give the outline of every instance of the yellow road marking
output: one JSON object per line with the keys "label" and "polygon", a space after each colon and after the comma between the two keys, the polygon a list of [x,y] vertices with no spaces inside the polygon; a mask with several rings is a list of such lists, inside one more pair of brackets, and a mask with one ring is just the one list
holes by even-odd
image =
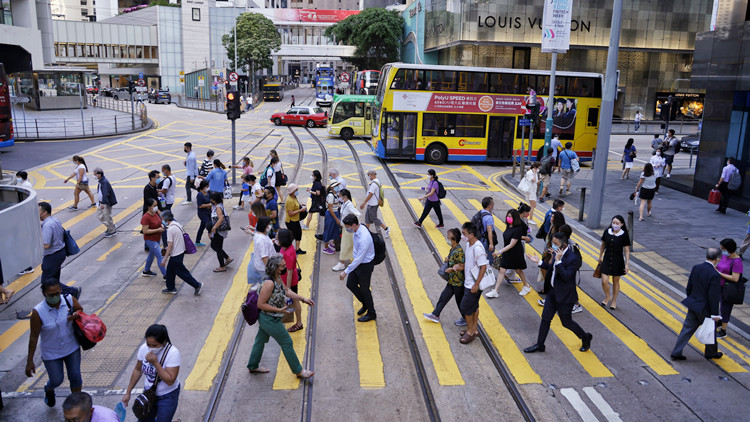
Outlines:
{"label": "yellow road marking", "polygon": [[[364,389],[379,389],[385,387],[384,371],[379,339],[376,323],[360,323],[356,320],[358,317],[355,311],[354,315],[355,323],[357,356],[359,364],[359,369],[360,387]],[[353,309],[358,309],[361,305],[357,299],[353,296]]]}
{"label": "yellow road marking", "polygon": [[97,261],[101,262],[105,261],[110,254],[114,251],[118,249],[123,245],[120,241],[110,248],[110,249],[97,259]]}
{"label": "yellow road marking", "polygon": [[[541,384],[541,377],[535,372],[514,342],[510,335],[502,325],[484,298],[480,298],[480,317],[484,329],[505,362],[516,380],[520,384]],[[448,256],[450,249],[446,243],[442,233],[438,230],[430,219],[426,219],[423,223],[423,228],[426,230],[442,257]],[[417,199],[411,198],[410,203],[415,210],[419,210],[421,204]]]}
{"label": "yellow road marking", "polygon": [[[551,329],[555,334],[571,353],[571,354],[588,373],[593,377],[611,377],[613,375],[596,356],[592,351],[585,353],[577,352],[580,345],[580,340],[571,331],[563,328],[558,318],[554,318],[551,324]],[[443,201],[460,222],[469,220],[463,212],[457,207],[453,201],[448,200]],[[540,317],[542,309],[535,305],[536,301],[540,297],[535,293],[530,293],[523,297]],[[481,209],[481,204],[472,200],[472,205]],[[499,227],[499,220],[495,216],[495,224]]]}
{"label": "yellow road marking", "polygon": [[397,259],[397,263],[400,268],[400,273],[404,275],[404,282],[414,314],[417,320],[439,381],[440,385],[465,385],[464,381],[459,370],[442,326],[425,320],[422,315],[423,311],[431,310],[433,306],[427,294],[410,250],[388,201],[382,209],[385,224],[391,229],[390,237]]}

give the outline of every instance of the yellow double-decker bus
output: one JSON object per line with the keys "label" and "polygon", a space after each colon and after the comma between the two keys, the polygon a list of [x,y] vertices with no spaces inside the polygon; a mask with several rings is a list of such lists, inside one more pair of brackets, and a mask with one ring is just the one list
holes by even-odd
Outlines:
{"label": "yellow double-decker bus", "polygon": [[383,66],[375,100],[372,137],[375,142],[376,155],[383,158],[413,159],[438,164],[448,161],[472,161],[509,162],[515,155],[526,154],[529,128],[520,125],[520,119],[531,113],[534,96],[539,106],[539,124],[534,127],[533,157],[543,145],[547,112],[551,111],[553,119],[553,134],[557,134],[563,144],[569,141],[573,143],[573,149],[582,160],[591,160],[596,145],[603,80],[602,74],[574,72],[556,72],[554,104],[549,108],[546,103],[549,92],[549,71],[393,63]]}
{"label": "yellow double-decker bus", "polygon": [[371,95],[339,95],[334,97],[334,103],[331,110],[328,125],[328,133],[331,135],[338,135],[345,140],[351,140],[354,136],[367,137],[371,137],[372,121],[372,108],[375,97]]}

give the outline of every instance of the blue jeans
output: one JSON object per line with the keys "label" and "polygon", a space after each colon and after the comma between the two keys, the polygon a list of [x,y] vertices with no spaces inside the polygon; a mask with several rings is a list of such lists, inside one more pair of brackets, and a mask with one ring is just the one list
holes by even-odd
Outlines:
{"label": "blue jeans", "polygon": [[183,261],[185,253],[170,257],[167,266],[166,277],[166,287],[170,290],[175,290],[175,278],[178,277],[191,286],[197,289],[200,285],[194,278],[184,264]]}
{"label": "blue jeans", "polygon": [[265,274],[262,274],[255,269],[253,265],[253,257],[254,251],[252,255],[251,253],[251,258],[249,263],[247,267],[247,281],[249,285],[251,285],[263,282],[265,278]]}
{"label": "blue jeans", "polygon": [[45,386],[45,391],[52,391],[64,382],[64,376],[63,363],[67,371],[71,390],[82,388],[82,381],[80,368],[81,358],[81,350],[79,347],[76,351],[64,357],[51,360],[43,360],[49,379]]}
{"label": "blue jeans", "polygon": [[146,240],[145,241],[146,246],[149,250],[148,255],[146,259],[144,271],[150,271],[152,264],[153,260],[156,259],[157,265],[163,276],[167,275],[166,274],[166,269],[161,264],[163,257],[161,253],[161,249],[158,241]]}
{"label": "blue jeans", "polygon": [[171,422],[178,406],[180,389],[179,387],[173,391],[162,396],[156,396],[156,410],[154,414],[144,419],[139,419],[138,422]]}

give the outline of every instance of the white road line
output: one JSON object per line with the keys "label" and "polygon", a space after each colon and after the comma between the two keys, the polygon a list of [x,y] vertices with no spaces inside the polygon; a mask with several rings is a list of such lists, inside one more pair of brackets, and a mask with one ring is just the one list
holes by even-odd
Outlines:
{"label": "white road line", "polygon": [[588,407],[583,401],[578,393],[572,388],[564,388],[560,390],[560,391],[564,397],[568,400],[584,422],[598,422],[598,420]]}
{"label": "white road line", "polygon": [[606,419],[611,422],[623,422],[619,416],[606,401],[600,393],[592,387],[584,387],[583,390],[589,398],[597,407]]}

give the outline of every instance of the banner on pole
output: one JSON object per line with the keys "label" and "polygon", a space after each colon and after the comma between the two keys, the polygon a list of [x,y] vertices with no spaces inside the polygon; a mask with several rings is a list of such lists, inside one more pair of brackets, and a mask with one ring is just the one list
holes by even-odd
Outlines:
{"label": "banner on pole", "polygon": [[544,7],[542,29],[542,35],[541,52],[548,53],[565,53],[569,48],[571,25],[572,0],[544,0]]}

